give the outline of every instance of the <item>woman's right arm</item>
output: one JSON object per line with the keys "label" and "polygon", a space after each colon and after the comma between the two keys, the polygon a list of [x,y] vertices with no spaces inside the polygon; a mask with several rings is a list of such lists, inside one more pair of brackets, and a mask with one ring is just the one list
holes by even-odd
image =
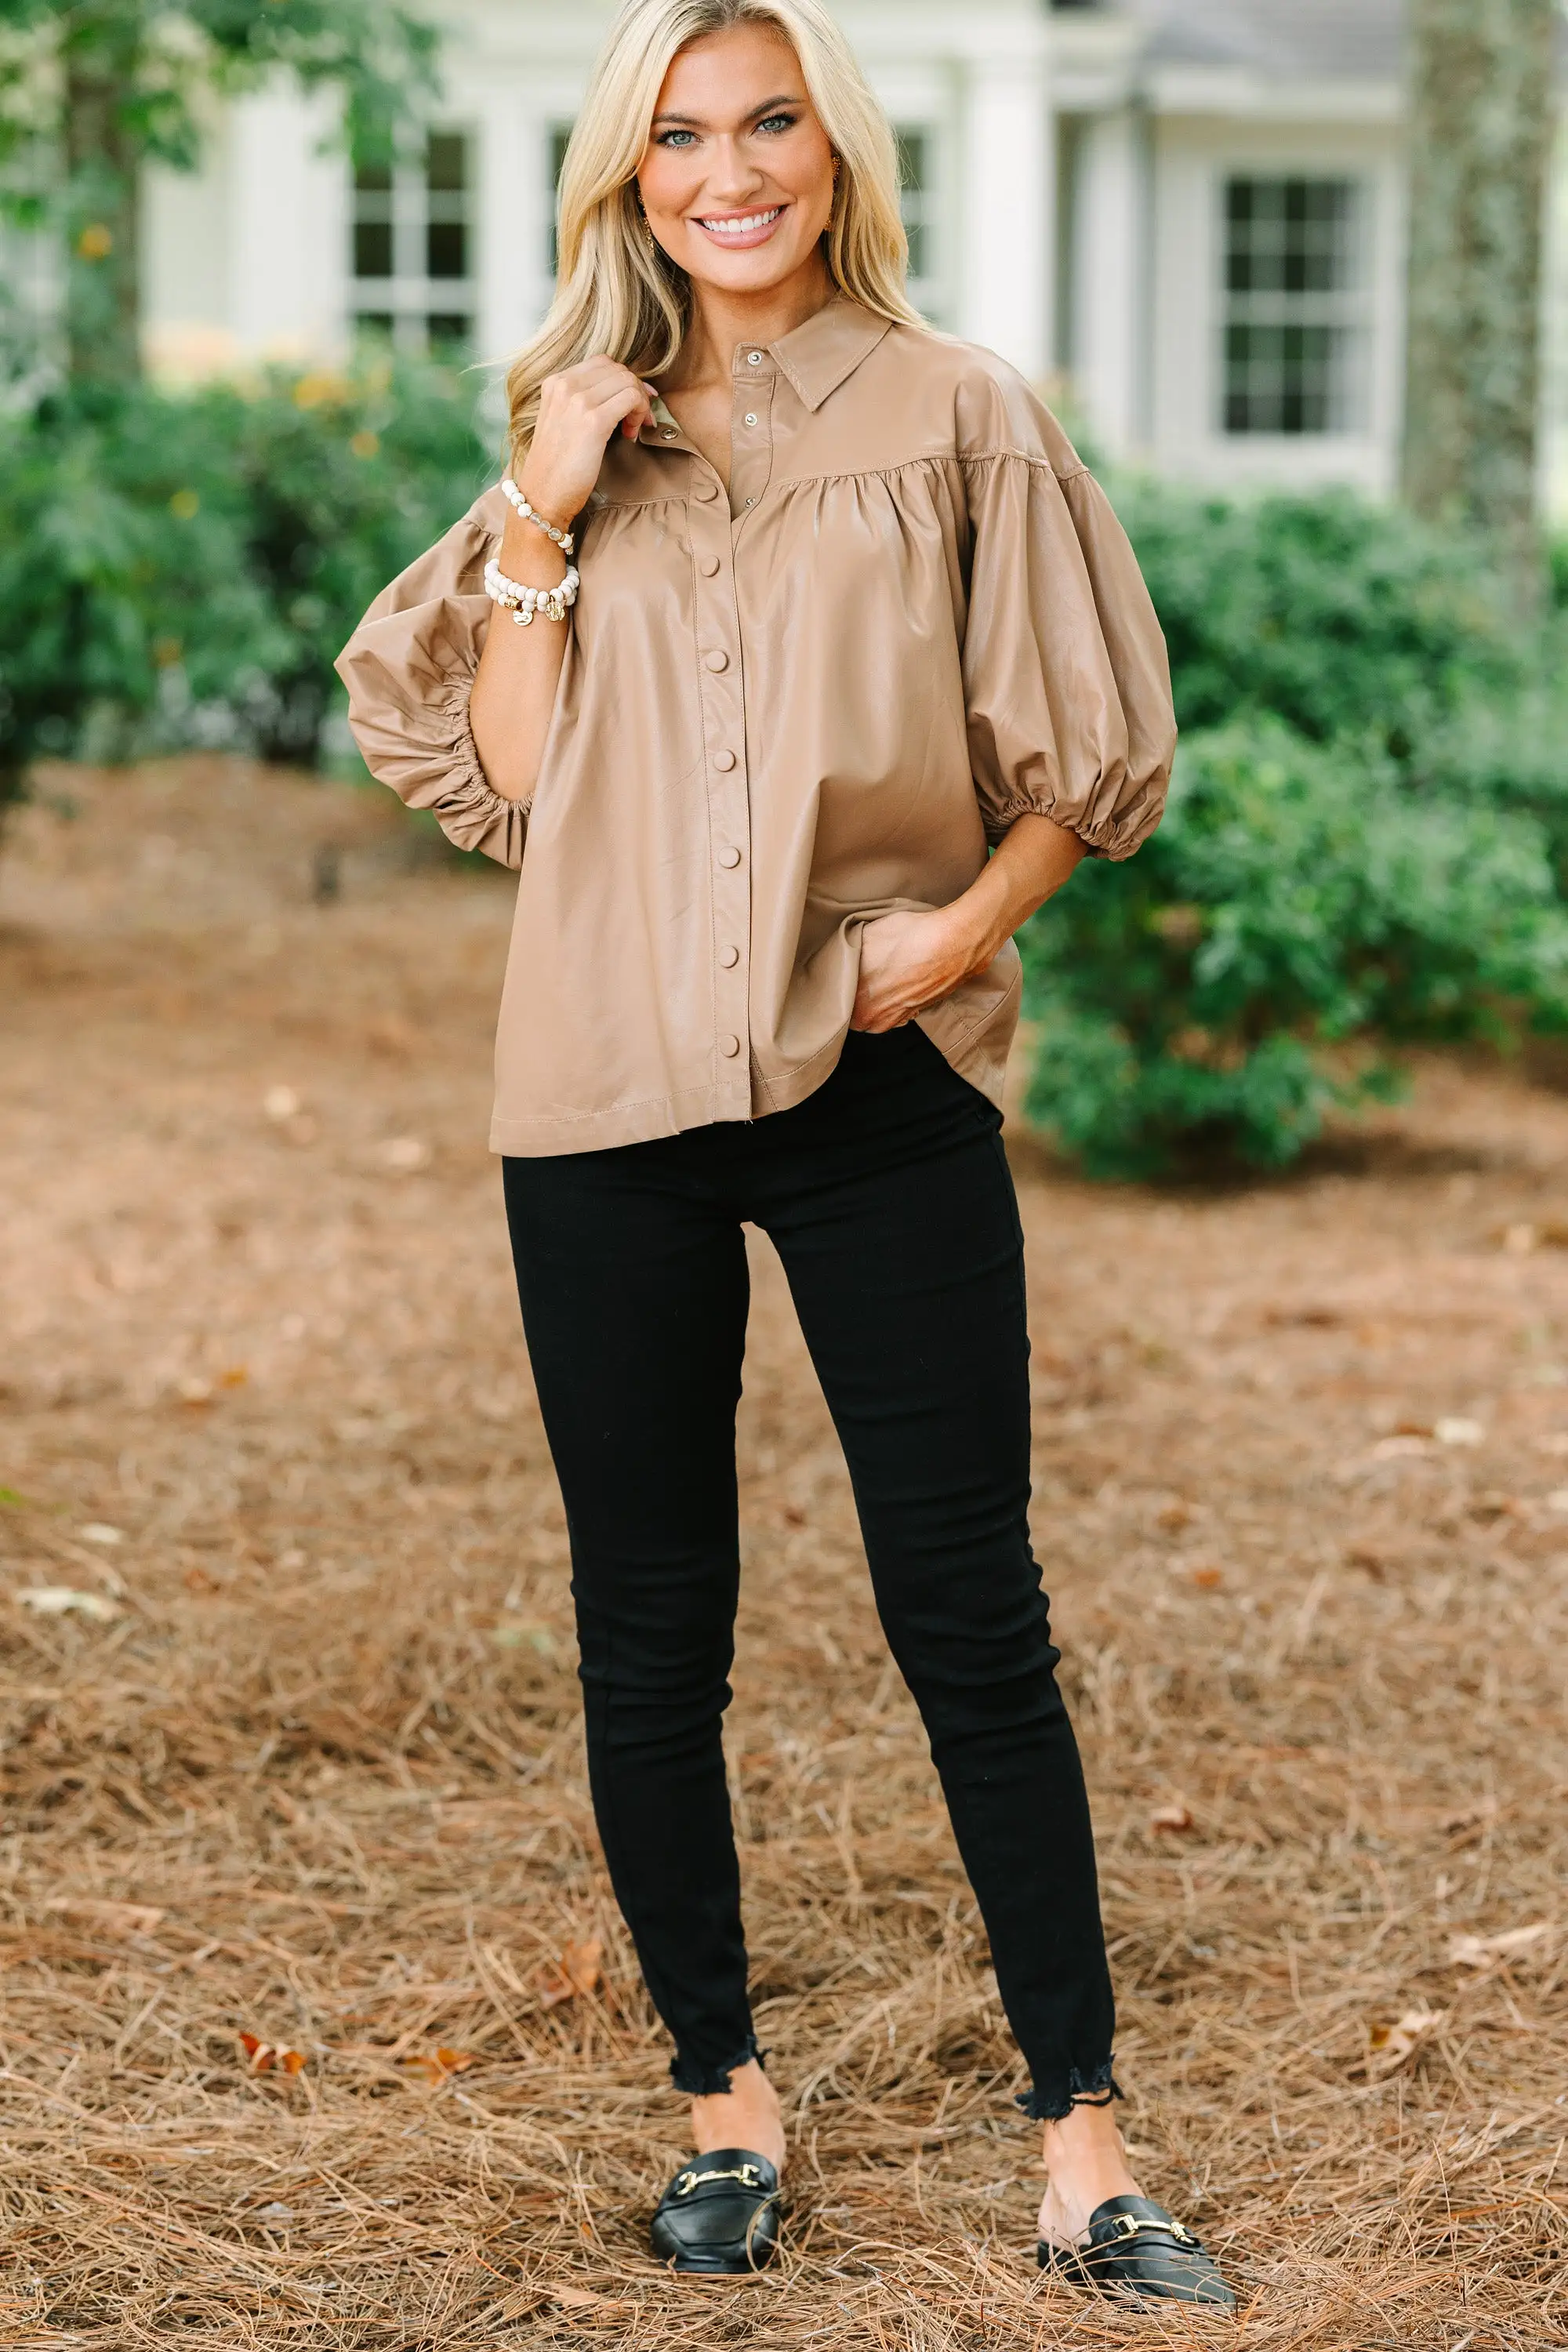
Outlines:
{"label": "woman's right arm", "polygon": [[[540,614],[526,626],[514,625],[511,616],[498,607],[488,633],[472,687],[468,716],[473,738],[488,782],[501,798],[521,803],[531,798],[538,774],[560,677],[572,616],[559,624]],[[518,484],[537,513],[562,531],[570,531],[597,480],[608,440],[616,429],[633,438],[651,418],[651,391],[630,370],[607,359],[592,359],[544,381],[538,423]],[[498,562],[503,576],[543,590],[557,586],[565,575],[567,560],[544,531],[510,508]]]}

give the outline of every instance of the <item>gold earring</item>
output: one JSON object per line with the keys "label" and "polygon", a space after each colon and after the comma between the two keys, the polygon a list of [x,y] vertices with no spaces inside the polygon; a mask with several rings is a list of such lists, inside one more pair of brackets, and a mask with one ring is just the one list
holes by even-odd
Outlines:
{"label": "gold earring", "polygon": [[832,168],[832,177],[834,184],[837,184],[842,166],[842,158],[836,153],[833,158]]}

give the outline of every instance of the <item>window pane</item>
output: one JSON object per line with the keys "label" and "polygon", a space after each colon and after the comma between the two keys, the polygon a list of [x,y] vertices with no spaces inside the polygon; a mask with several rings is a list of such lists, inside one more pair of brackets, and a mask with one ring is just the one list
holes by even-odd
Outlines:
{"label": "window pane", "polygon": [[427,316],[426,327],[429,344],[433,352],[442,356],[458,356],[471,342],[472,322],[466,315],[451,313],[432,313]]}
{"label": "window pane", "polygon": [[357,191],[390,193],[392,186],[392,170],[389,163],[360,163],[355,169],[354,184]]}
{"label": "window pane", "polygon": [[1349,431],[1354,420],[1361,331],[1354,298],[1360,285],[1359,187],[1352,180],[1300,176],[1230,178],[1224,190],[1222,276],[1226,299],[1223,349],[1222,417],[1226,432],[1305,435]]}
{"label": "window pane", "polygon": [[391,338],[394,327],[393,315],[389,312],[361,312],[356,315],[355,323],[358,333],[368,338]]}
{"label": "window pane", "polygon": [[445,222],[431,220],[426,226],[426,272],[431,278],[462,278],[468,275],[467,255],[468,235],[466,225],[459,221]]}
{"label": "window pane", "polygon": [[426,152],[426,183],[432,192],[464,192],[468,187],[468,140],[463,133],[445,131],[430,133]]}
{"label": "window pane", "polygon": [[1329,326],[1232,324],[1226,334],[1225,423],[1229,433],[1321,434],[1345,429],[1352,341],[1349,330]]}
{"label": "window pane", "polygon": [[353,275],[361,278],[384,278],[393,276],[393,231],[390,220],[360,220],[355,222],[353,233]]}

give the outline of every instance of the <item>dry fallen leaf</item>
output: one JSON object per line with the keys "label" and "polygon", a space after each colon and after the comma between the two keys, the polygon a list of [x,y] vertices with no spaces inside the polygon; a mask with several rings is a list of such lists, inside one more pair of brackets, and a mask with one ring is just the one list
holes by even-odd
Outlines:
{"label": "dry fallen leaf", "polygon": [[1152,1831],[1168,1833],[1181,1833],[1192,1830],[1194,1825],[1194,1816],[1186,1804],[1180,1799],[1168,1802],[1153,1810],[1149,1816],[1149,1826]]}
{"label": "dry fallen leaf", "polygon": [[603,1941],[596,1937],[579,1943],[567,1943],[552,1970],[545,1975],[540,1995],[542,2005],[548,2009],[581,1994],[592,1994],[599,1986],[602,1976]]}
{"label": "dry fallen leaf", "polygon": [[570,2308],[595,2308],[606,2311],[620,2311],[630,2307],[626,2301],[570,2285],[551,2284],[545,2290],[557,2303]]}
{"label": "dry fallen leaf", "polygon": [[477,2062],[474,2054],[439,2045],[433,2053],[419,2053],[405,2055],[397,2062],[405,2072],[422,2076],[430,2084],[437,2086],[453,2075],[465,2071]]}
{"label": "dry fallen leaf", "polygon": [[1190,1573],[1190,1580],[1195,1588],[1205,1591],[1214,1591],[1222,1587],[1224,1580],[1222,1569],[1215,1565],[1204,1565],[1193,1569]]}
{"label": "dry fallen leaf", "polygon": [[1397,2071],[1447,2023],[1447,2013],[1415,2007],[1404,2012],[1394,2023],[1370,2026],[1364,2070],[1370,2080],[1383,2079]]}
{"label": "dry fallen leaf", "polygon": [[166,1916],[162,1907],[94,1898],[61,1896],[49,1899],[43,1906],[45,1910],[112,1935],[151,1934]]}
{"label": "dry fallen leaf", "polygon": [[1451,1938],[1448,1950],[1449,1965],[1479,1970],[1500,1964],[1539,1944],[1552,1934],[1552,1923],[1542,1921],[1488,1937],[1459,1935]]}
{"label": "dry fallen leaf", "polygon": [[100,1622],[112,1622],[124,1613],[120,1607],[101,1594],[67,1587],[26,1588],[16,1594],[17,1602],[41,1615],[78,1614]]}
{"label": "dry fallen leaf", "polygon": [[1376,1461],[1423,1456],[1430,1450],[1430,1434],[1419,1434],[1411,1431],[1400,1431],[1379,1441],[1372,1447],[1372,1458]]}
{"label": "dry fallen leaf", "polygon": [[123,1541],[123,1531],[107,1523],[94,1522],[84,1525],[79,1531],[82,1539],[100,1545],[114,1546]]}
{"label": "dry fallen leaf", "polygon": [[1163,1507],[1157,1515],[1157,1524],[1165,1531],[1174,1533],[1184,1529],[1191,1522],[1194,1515],[1190,1506],[1178,1500]]}
{"label": "dry fallen leaf", "polygon": [[1484,1441],[1485,1433],[1483,1424],[1472,1419],[1458,1417],[1443,1417],[1435,1423],[1434,1433],[1438,1443],[1452,1446],[1478,1446]]}
{"label": "dry fallen leaf", "polygon": [[263,1108],[267,1117],[280,1124],[295,1118],[302,1108],[300,1097],[294,1088],[286,1085],[276,1085],[268,1089],[263,1099]]}
{"label": "dry fallen leaf", "polygon": [[248,2032],[241,2032],[238,2037],[251,2072],[260,2074],[278,2070],[292,2076],[303,2071],[307,2062],[304,2054],[295,2049],[270,2043]]}

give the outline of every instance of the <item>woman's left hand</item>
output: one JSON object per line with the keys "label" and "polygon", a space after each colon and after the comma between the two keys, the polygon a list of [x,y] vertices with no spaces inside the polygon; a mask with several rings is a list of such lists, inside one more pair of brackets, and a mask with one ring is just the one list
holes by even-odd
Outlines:
{"label": "woman's left hand", "polygon": [[902,1026],[918,1013],[941,1002],[991,959],[978,951],[973,926],[952,906],[927,912],[896,911],[869,921],[862,930],[859,980],[850,1028],[877,1034]]}

